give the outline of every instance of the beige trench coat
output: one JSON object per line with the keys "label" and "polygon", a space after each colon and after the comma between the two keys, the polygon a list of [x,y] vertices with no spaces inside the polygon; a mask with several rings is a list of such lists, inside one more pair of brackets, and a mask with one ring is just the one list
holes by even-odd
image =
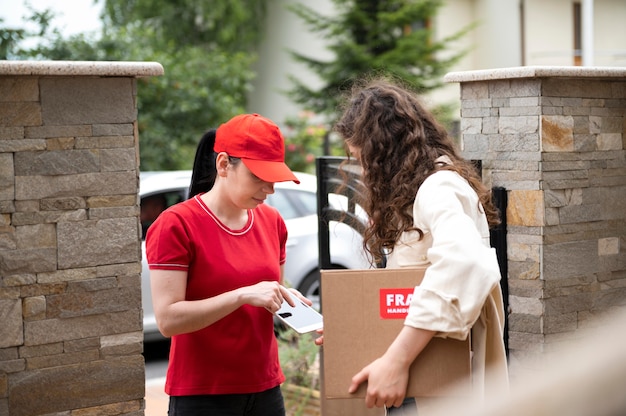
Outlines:
{"label": "beige trench coat", "polygon": [[436,331],[436,336],[465,340],[471,333],[473,391],[480,397],[496,394],[508,389],[508,369],[503,339],[504,313],[500,284],[500,273],[495,251],[490,245],[488,224],[479,202],[477,194],[461,176],[452,171],[439,171],[426,179],[417,193],[413,209],[414,224],[425,233],[421,241],[417,232],[405,232],[388,259],[387,268],[428,266],[422,283],[415,288],[405,325]]}

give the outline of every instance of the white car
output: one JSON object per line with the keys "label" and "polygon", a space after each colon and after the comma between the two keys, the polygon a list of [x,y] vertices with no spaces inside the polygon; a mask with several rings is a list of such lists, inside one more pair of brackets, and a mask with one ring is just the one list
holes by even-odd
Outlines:
{"label": "white car", "polygon": [[[283,217],[288,230],[287,257],[284,269],[286,284],[297,289],[314,302],[314,306],[319,310],[319,285],[320,281],[319,264],[317,203],[317,180],[314,175],[295,172],[301,183],[283,182],[275,184],[275,193],[267,196],[266,203],[277,208]],[[147,208],[149,197],[158,197],[164,199],[168,207],[186,199],[191,178],[191,171],[169,171],[165,172],[140,172],[140,194],[142,209]],[[337,222],[329,222],[331,262],[334,268],[359,269],[371,268],[362,248],[362,238],[354,229],[345,224]],[[163,339],[157,327],[152,306],[149,273],[145,253],[145,241],[142,241],[142,295],[144,340],[149,341]],[[345,206],[345,197],[337,195],[329,195],[329,200],[333,207],[340,209]]]}

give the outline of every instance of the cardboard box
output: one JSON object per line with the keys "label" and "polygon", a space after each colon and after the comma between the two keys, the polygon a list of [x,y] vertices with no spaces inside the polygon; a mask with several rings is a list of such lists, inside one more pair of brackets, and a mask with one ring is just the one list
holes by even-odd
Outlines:
{"label": "cardboard box", "polygon": [[[324,331],[322,392],[326,399],[365,397],[366,383],[362,384],[356,393],[350,395],[347,391],[353,376],[369,363],[383,354],[402,328],[408,308],[408,303],[415,287],[421,283],[425,268],[407,268],[403,269],[341,270],[321,270],[322,310],[324,317]],[[455,386],[455,394],[470,394],[471,379],[470,340],[460,341],[451,339],[433,338],[411,366],[407,397],[437,397],[443,395],[446,387]]]}

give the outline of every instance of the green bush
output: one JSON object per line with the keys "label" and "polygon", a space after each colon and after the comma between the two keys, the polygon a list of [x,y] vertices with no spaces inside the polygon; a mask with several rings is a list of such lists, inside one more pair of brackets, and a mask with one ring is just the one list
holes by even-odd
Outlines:
{"label": "green bush", "polygon": [[314,337],[310,335],[300,335],[289,329],[280,332],[278,338],[279,352],[279,356],[282,368],[286,378],[285,383],[316,390],[320,390],[319,361],[319,347],[314,342]]}

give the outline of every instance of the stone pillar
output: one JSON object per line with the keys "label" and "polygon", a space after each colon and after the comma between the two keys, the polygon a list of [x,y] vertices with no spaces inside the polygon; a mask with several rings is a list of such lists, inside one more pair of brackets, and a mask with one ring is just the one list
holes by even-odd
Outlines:
{"label": "stone pillar", "polygon": [[576,337],[576,330],[591,322],[590,318],[626,306],[626,68],[536,67],[514,68],[450,73],[444,78],[448,82],[459,82],[461,87],[461,126],[464,157],[483,160],[483,176],[490,186],[502,186],[508,190],[508,229],[509,341],[512,375],[520,358],[548,350],[562,341]]}
{"label": "stone pillar", "polygon": [[145,387],[144,363],[142,355],[141,258],[138,195],[139,162],[137,124],[137,78],[161,75],[164,69],[156,63],[0,61],[0,415],[25,416],[49,414],[68,415],[80,410],[82,414],[143,415]]}

